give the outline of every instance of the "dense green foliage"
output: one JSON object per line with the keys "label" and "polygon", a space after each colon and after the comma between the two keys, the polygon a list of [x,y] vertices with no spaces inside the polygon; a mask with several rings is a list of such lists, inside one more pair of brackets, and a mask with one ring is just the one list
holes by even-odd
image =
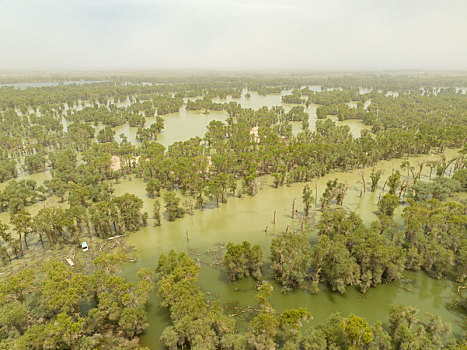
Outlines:
{"label": "dense green foliage", "polygon": [[200,268],[184,253],[177,254],[172,250],[167,255],[161,255],[157,269],[158,279],[158,292],[162,298],[162,305],[170,310],[171,325],[164,330],[161,338],[167,349],[196,349],[321,349],[441,349],[443,338],[450,332],[450,325],[445,323],[437,315],[425,314],[426,322],[419,321],[418,310],[413,307],[400,305],[390,307],[388,332],[380,321],[371,326],[364,318],[351,314],[345,317],[339,314],[332,314],[324,324],[302,330],[303,324],[313,316],[304,308],[285,310],[278,314],[269,300],[274,286],[266,282],[259,284],[256,299],[259,308],[255,311],[244,332],[239,332],[234,315],[226,315],[217,300],[210,300],[197,284]]}
{"label": "dense green foliage", "polygon": [[241,244],[236,245],[232,243],[228,243],[227,248],[223,261],[223,265],[225,266],[227,274],[230,280],[233,281],[251,276],[257,280],[262,277],[263,258],[263,254],[259,245],[252,246],[249,242],[245,241]]}
{"label": "dense green foliage", "polygon": [[308,241],[305,236],[293,233],[285,233],[273,239],[271,245],[271,254],[272,268],[274,273],[274,277],[281,283],[283,291],[288,291],[299,286],[305,280],[310,263],[311,257],[311,248]]}
{"label": "dense green foliage", "polygon": [[[423,75],[246,76],[124,76],[117,74],[100,83],[24,89],[0,88],[0,183],[0,212],[9,212],[10,222],[0,223],[0,260],[6,263],[25,257],[31,249],[41,249],[45,257],[52,246],[79,243],[82,237],[96,235],[100,240],[138,230],[147,223],[148,213],[142,213],[143,201],[134,194],[115,195],[115,187],[123,179],[143,178],[148,196],[153,202],[154,225],[161,225],[164,215],[170,222],[195,211],[226,204],[231,196],[256,195],[264,177],[271,174],[275,187],[300,182],[309,182],[331,172],[371,168],[369,189],[378,193],[378,220],[366,228],[357,214],[345,209],[344,200],[350,187],[334,178],[319,194],[306,183],[302,191],[303,214],[293,211],[301,220],[301,233],[289,231],[274,237],[270,246],[272,275],[286,293],[302,287],[316,294],[323,282],[340,294],[353,285],[364,294],[369,288],[401,279],[404,269],[423,270],[435,278],[450,277],[462,282],[467,276],[466,203],[451,198],[467,188],[467,99],[455,86],[466,86],[465,76]],[[326,323],[301,332],[301,325],[312,316],[302,308],[275,312],[269,300],[273,286],[266,282],[258,284],[258,308],[253,311],[246,331],[196,284],[200,269],[187,255],[171,253],[161,256],[158,268],[158,292],[170,314],[171,324],[161,336],[166,348],[221,349],[437,349],[448,327],[436,316],[428,315],[420,322],[413,307],[393,308],[386,331],[380,322],[372,326],[358,315],[332,315]],[[91,270],[82,272],[54,261],[42,264],[33,274],[28,268],[0,283],[0,348],[52,348],[137,347],[137,337],[147,326],[144,305],[152,288],[151,274],[144,269],[137,284],[129,283],[116,275],[116,262],[122,258],[103,255],[95,260]],[[165,116],[183,109],[207,112],[211,110],[225,112],[225,121],[213,120],[208,126],[205,134],[164,147],[156,142],[165,130]],[[250,276],[260,281],[268,263],[258,245],[229,243],[223,262],[230,281]],[[281,98],[286,105],[253,109],[241,107],[240,96],[286,93]],[[405,162],[386,176],[374,167],[379,161],[432,153],[440,155],[426,162]],[[327,118],[331,114],[339,120],[359,119],[369,127],[356,139],[348,128]],[[463,148],[455,158],[447,159],[442,153],[448,148]],[[22,176],[39,172],[47,179],[41,183]],[[128,126],[134,139],[117,134],[117,127]],[[317,125],[310,129],[312,105],[316,105]],[[395,219],[403,203],[403,225]],[[421,176],[425,168],[431,169],[428,178]],[[317,238],[309,233],[316,223]],[[296,122],[301,122],[301,131],[296,130]]]}
{"label": "dense green foliage", "polygon": [[16,161],[12,159],[7,159],[5,160],[0,160],[0,182],[3,182],[11,178],[17,177]]}
{"label": "dense green foliage", "polygon": [[82,273],[61,262],[53,260],[33,269],[27,268],[0,282],[0,349],[89,349],[101,346],[117,348],[134,348],[136,344],[133,339],[148,327],[144,306],[153,288],[152,273],[150,269],[143,269],[138,272],[139,283],[129,283],[115,273],[125,256],[122,252],[111,254],[103,253],[93,261],[92,272]]}
{"label": "dense green foliage", "polygon": [[226,342],[233,341],[232,337],[235,330],[235,325],[232,319],[222,314],[222,310],[219,303],[208,303],[205,294],[196,283],[200,270],[198,266],[184,253],[176,254],[172,249],[167,256],[161,255],[156,271],[158,276],[158,293],[162,299],[161,305],[169,309],[172,325],[166,328],[162,335],[162,340],[166,347],[170,349],[188,348],[211,349],[216,349],[220,342]]}
{"label": "dense green foliage", "polygon": [[352,213],[347,214],[343,209],[325,210],[318,226],[320,235],[317,243],[312,246],[304,234],[286,233],[277,238],[273,239],[271,246],[271,257],[274,276],[283,286],[283,291],[287,291],[291,288],[306,287],[306,281],[311,280],[311,291],[315,293],[319,292],[319,283],[325,281],[330,285],[332,290],[344,293],[347,285],[355,285],[364,293],[367,289],[380,283],[388,283],[394,280],[400,279],[405,266],[405,257],[404,250],[385,237],[374,231],[363,226],[359,217]]}

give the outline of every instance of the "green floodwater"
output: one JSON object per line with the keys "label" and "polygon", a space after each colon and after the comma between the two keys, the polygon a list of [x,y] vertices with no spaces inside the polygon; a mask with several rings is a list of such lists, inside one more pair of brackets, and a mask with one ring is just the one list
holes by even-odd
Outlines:
{"label": "green floodwater", "polygon": [[[238,302],[243,305],[255,305],[255,281],[248,279],[235,283],[228,283],[224,272],[215,269],[206,264],[209,260],[204,251],[215,249],[215,243],[231,241],[237,243],[246,240],[261,246],[268,258],[270,243],[275,234],[285,231],[287,226],[298,231],[303,208],[301,201],[301,192],[304,184],[295,184],[274,189],[269,178],[262,178],[260,191],[254,197],[228,198],[228,203],[216,208],[214,203],[209,203],[208,208],[172,222],[164,220],[160,227],[154,227],[152,218],[148,226],[130,235],[127,243],[136,247],[137,263],[124,265],[123,275],[129,279],[134,279],[138,269],[144,267],[156,268],[159,255],[173,249],[180,251],[195,250],[202,255],[192,257],[201,259],[201,271],[200,282],[203,289],[211,292],[224,303]],[[371,289],[363,296],[354,288],[349,287],[345,296],[330,291],[322,284],[320,294],[314,295],[302,290],[286,295],[280,294],[280,286],[274,283],[275,288],[272,298],[273,306],[279,311],[294,307],[306,307],[315,316],[311,324],[323,323],[332,312],[353,313],[363,316],[373,323],[378,320],[386,321],[390,304],[400,304],[413,305],[419,308],[421,318],[425,312],[439,313],[447,321],[453,323],[453,335],[460,336],[459,314],[447,309],[450,298],[453,282],[446,280],[438,280],[430,278],[423,272],[406,272],[404,277],[413,283],[382,285]],[[320,197],[328,180],[334,178],[347,183],[349,187],[344,203],[345,207],[360,214],[367,225],[377,218],[377,200],[382,188],[374,193],[368,191],[359,197],[362,186],[360,170],[350,172],[341,172],[328,175],[316,181],[309,182],[314,190],[316,183]],[[161,347],[159,338],[163,330],[170,322],[167,312],[159,307],[160,299],[154,292],[148,306],[149,322],[150,326],[142,338],[142,344],[156,350]],[[146,196],[144,182],[140,179],[132,177],[123,180],[116,187],[116,196],[129,191],[144,199],[144,210],[152,212],[153,200]],[[402,160],[381,161],[377,167],[385,170],[380,187],[393,169],[399,169]],[[295,197],[298,214],[295,219],[291,218],[292,201]],[[424,160],[438,158],[434,155],[408,159],[413,163]],[[267,268],[264,279],[272,281],[272,272]],[[273,212],[277,210],[277,223],[273,224]],[[189,230],[190,242],[186,241],[186,230]],[[447,152],[448,157],[456,154],[452,150]],[[365,170],[368,183],[370,169]],[[396,210],[396,216],[400,216],[402,208]],[[268,224],[268,232],[264,231]]]}
{"label": "green floodwater", "polygon": [[[207,126],[212,120],[223,121],[227,118],[227,112],[223,111],[210,111],[209,114],[204,114],[200,111],[187,111],[183,106],[178,113],[167,114],[162,116],[164,120],[164,129],[158,137],[157,141],[167,147],[171,144],[178,141],[183,141],[196,136],[203,137],[206,131]],[[283,106],[286,112],[290,110],[294,105],[281,103],[281,99],[282,95],[290,93],[290,91],[286,91],[280,94],[262,96],[255,92],[250,92],[252,98],[246,99],[245,95],[248,91],[244,89],[240,99],[235,99],[228,97],[225,99],[213,99],[214,102],[237,102],[244,108],[260,109],[263,105],[268,107],[277,106]],[[121,142],[120,135],[123,133],[132,143],[136,142],[136,137],[137,127],[131,127],[127,124],[121,126],[115,127],[116,134],[115,138],[117,142]],[[360,137],[360,130],[370,128],[363,124],[361,120],[348,120],[340,122],[336,118],[332,118],[339,125],[345,125],[349,126],[351,134],[355,137]],[[311,105],[306,109],[309,114],[309,123],[311,131],[316,131],[315,125],[317,119],[316,112],[317,105]],[[301,122],[291,122],[292,130],[295,135],[302,130],[302,126]],[[156,121],[156,117],[150,117],[146,119],[145,127],[148,127]],[[101,126],[96,129],[98,130],[104,126]],[[127,105],[127,103],[123,103],[122,105]],[[190,98],[194,100],[197,98]]]}
{"label": "green floodwater", "polygon": [[[208,114],[204,114],[199,111],[187,111],[183,106],[179,112],[165,115],[162,116],[164,120],[164,129],[156,141],[167,147],[175,142],[188,140],[189,138],[198,136],[202,138],[207,130],[207,126],[212,120],[223,121],[227,118],[227,112],[223,111],[212,111]],[[281,96],[290,93],[290,89],[280,94],[262,96],[255,92],[250,92],[251,98],[246,100],[245,95],[248,91],[244,89],[240,99],[232,99],[230,96],[223,100],[215,99],[214,102],[229,102],[234,101],[240,104],[245,108],[250,108],[257,109],[263,106],[271,107],[274,106],[283,106],[287,112],[293,105],[281,103]],[[127,124],[113,128],[116,132],[115,139],[119,143],[121,140],[120,135],[124,134],[130,142],[137,144],[136,139],[137,127],[131,127]],[[35,180],[38,184],[42,184],[44,180],[53,178],[49,170],[43,172],[30,174],[20,171],[20,176],[16,179],[30,179]],[[359,120],[348,120],[341,122],[337,121],[337,125],[348,125],[353,136],[359,138],[361,130],[368,127]],[[310,130],[315,131],[316,119],[316,109],[317,105],[312,105],[307,108],[309,115],[309,120]],[[302,130],[301,122],[291,122],[292,130],[295,135]],[[34,214],[42,207],[43,203],[39,203],[30,207],[30,211]],[[148,127],[156,121],[155,117],[146,117],[145,127]],[[0,221],[9,222],[9,214],[6,212],[0,214]],[[130,99],[123,101],[113,101],[120,107],[129,105]],[[74,108],[79,110],[86,106],[91,106],[90,102],[81,101],[79,106]],[[65,132],[69,123],[63,117],[62,122]],[[0,183],[0,190],[4,189],[9,181]],[[99,125],[95,127],[96,133],[105,126]],[[320,87],[313,87],[316,91]],[[329,117],[335,120],[337,118]],[[134,104],[134,100],[130,101]]]}
{"label": "green floodwater", "polygon": [[[224,272],[214,269],[204,262],[210,261],[204,252],[216,248],[215,243],[231,241],[237,243],[247,240],[262,247],[266,257],[269,257],[269,248],[271,240],[275,235],[286,230],[287,226],[292,230],[299,230],[302,207],[301,194],[304,183],[274,189],[271,185],[271,179],[266,177],[259,180],[260,190],[254,197],[233,198],[228,196],[228,203],[217,207],[210,201],[204,211],[196,210],[193,215],[188,215],[171,223],[164,219],[160,227],[154,227],[154,220],[150,218],[148,226],[129,235],[127,244],[135,246],[137,262],[125,264],[121,273],[130,280],[136,280],[136,270],[143,267],[155,268],[160,254],[173,249],[180,251],[194,250],[198,252],[201,265],[200,283],[203,289],[211,292],[224,303],[237,302],[242,305],[255,305],[255,281],[247,279],[232,284],[228,282]],[[272,296],[272,302],[277,311],[295,307],[306,307],[315,317],[309,324],[323,323],[331,313],[339,312],[343,314],[354,313],[362,316],[372,323],[378,320],[387,321],[389,305],[394,304],[414,305],[419,308],[422,319],[424,312],[438,313],[447,321],[452,323],[454,336],[460,335],[459,314],[447,309],[453,282],[446,280],[436,280],[429,277],[423,272],[405,272],[405,278],[414,282],[400,285],[395,283],[372,288],[363,296],[354,288],[348,287],[345,296],[330,291],[322,284],[320,294],[313,295],[302,290],[286,295],[280,294],[280,287],[274,283],[275,289]],[[344,206],[359,213],[366,225],[376,219],[377,203],[382,185],[393,169],[399,169],[402,159],[378,162],[377,168],[384,170],[379,189],[374,193],[368,191],[360,197],[362,187],[361,170],[335,173],[310,182],[315,197],[315,184],[318,188],[319,199],[329,179],[336,178],[350,186],[344,201]],[[207,115],[193,111],[188,111],[183,107],[180,112],[163,116],[166,126],[157,141],[165,146],[197,136],[203,137],[210,120],[225,120],[227,112],[211,112]],[[167,311],[159,307],[160,299],[154,291],[147,307],[149,327],[142,337],[142,345],[155,349],[161,349],[160,334],[170,322]],[[130,176],[114,186],[116,195],[132,192],[144,200],[144,210],[151,214],[154,200],[147,197],[143,180]],[[262,106],[282,105],[287,110],[293,106],[281,103],[281,94],[261,96],[251,91],[251,99],[245,99],[245,89],[240,99],[228,99],[218,101],[238,101],[242,106],[256,109]],[[367,127],[360,120],[348,120],[336,124],[348,125],[352,134],[356,137],[360,136],[360,131]],[[123,133],[131,142],[135,142],[136,128],[125,126],[116,127],[116,140],[120,141],[119,135]],[[21,174],[20,178],[34,179],[40,184],[51,176],[50,171],[36,174]],[[58,205],[56,198],[49,198],[46,202],[33,205],[27,209],[34,214],[45,205]],[[316,116],[316,104],[307,108],[311,130],[315,130]],[[437,154],[408,159],[412,163],[438,158]],[[295,197],[298,214],[295,219],[291,218],[292,201]],[[272,273],[267,266],[263,279],[272,281]],[[0,213],[0,221],[9,223],[9,213]],[[301,130],[301,123],[292,123],[294,135]],[[368,188],[370,169],[365,169],[365,174]],[[448,159],[456,154],[455,150],[447,150]],[[154,122],[156,118],[147,118],[145,127]],[[273,211],[277,211],[277,223],[273,224]],[[184,233],[189,230],[190,240],[188,244]],[[425,167],[424,176],[426,180],[429,169]],[[400,207],[396,212],[396,217],[401,215]],[[7,184],[1,183],[0,190]]]}

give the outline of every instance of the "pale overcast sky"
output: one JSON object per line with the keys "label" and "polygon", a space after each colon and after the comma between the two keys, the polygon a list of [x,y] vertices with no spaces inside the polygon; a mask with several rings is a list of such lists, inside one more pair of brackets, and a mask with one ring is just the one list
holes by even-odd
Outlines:
{"label": "pale overcast sky", "polygon": [[319,70],[366,70],[399,69],[467,70],[467,0],[199,0],[0,0],[0,70],[170,69]]}

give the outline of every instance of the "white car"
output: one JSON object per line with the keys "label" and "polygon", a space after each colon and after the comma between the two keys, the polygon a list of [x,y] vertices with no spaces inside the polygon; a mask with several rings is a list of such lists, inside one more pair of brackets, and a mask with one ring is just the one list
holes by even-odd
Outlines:
{"label": "white car", "polygon": [[82,242],[81,245],[82,248],[84,252],[88,251],[88,246],[86,242]]}

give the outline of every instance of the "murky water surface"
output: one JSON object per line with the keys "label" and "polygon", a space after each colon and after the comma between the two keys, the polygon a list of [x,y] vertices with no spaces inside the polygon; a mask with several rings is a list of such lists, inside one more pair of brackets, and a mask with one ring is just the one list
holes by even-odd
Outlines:
{"label": "murky water surface", "polygon": [[[255,283],[251,278],[233,284],[228,282],[224,272],[211,268],[203,252],[215,248],[215,243],[231,241],[237,243],[247,240],[254,244],[260,244],[268,260],[271,239],[289,226],[291,230],[299,230],[302,206],[301,194],[304,184],[295,184],[289,187],[285,186],[276,189],[272,187],[270,178],[261,178],[259,193],[255,197],[228,198],[228,203],[216,208],[214,203],[210,203],[204,211],[197,210],[193,215],[188,215],[174,222],[163,221],[160,227],[154,227],[154,220],[150,219],[148,226],[129,236],[128,243],[136,247],[137,263],[125,265],[121,274],[134,281],[137,269],[144,267],[155,268],[160,254],[170,250],[183,251],[193,249],[199,252],[202,270],[200,280],[202,288],[210,291],[224,303],[238,302],[243,305],[254,305]],[[294,307],[306,307],[315,316],[311,324],[322,323],[332,312],[353,313],[366,317],[369,322],[387,321],[389,305],[394,304],[414,305],[419,308],[421,316],[426,312],[440,313],[444,320],[453,323],[455,336],[461,332],[457,322],[459,315],[447,309],[451,290],[451,281],[430,279],[424,272],[406,272],[405,277],[414,282],[400,286],[396,284],[383,285],[370,289],[364,297],[354,288],[348,288],[345,296],[332,292],[323,285],[319,294],[313,295],[303,290],[287,295],[280,294],[280,288],[276,283],[271,302],[278,311]],[[227,112],[211,112],[207,114],[187,110],[183,107],[179,112],[163,116],[165,127],[158,140],[166,147],[176,141],[182,141],[195,136],[203,137],[209,122],[213,120],[223,121],[227,116]],[[362,187],[361,170],[331,174],[310,183],[315,196],[316,185],[320,197],[327,181],[334,178],[347,183],[349,187],[344,206],[359,213],[367,225],[376,219],[377,203],[380,189],[375,193],[367,191],[360,196]],[[170,322],[167,312],[159,306],[159,298],[154,292],[148,304],[149,328],[142,337],[142,344],[156,350],[161,348],[160,337],[163,330]],[[128,177],[115,186],[116,195],[132,192],[144,200],[144,210],[151,214],[154,200],[146,197],[145,184],[140,178]],[[216,101],[236,101],[244,107],[256,109],[264,105],[269,107],[279,105],[288,110],[293,106],[281,103],[281,94],[261,96],[251,91],[251,98],[246,99],[244,90],[240,99],[228,99]],[[399,169],[402,160],[381,161],[376,167],[385,170],[380,185],[388,177],[393,169]],[[359,120],[348,120],[336,124],[348,125],[353,136],[359,137],[361,130],[368,128]],[[135,142],[137,128],[126,126],[116,127],[116,140],[120,141],[119,134],[124,134],[130,141]],[[46,179],[51,178],[50,171],[37,174],[22,174],[21,178],[29,178],[41,183]],[[307,108],[311,130],[315,130],[316,116],[316,104]],[[292,220],[291,213],[292,202],[295,198],[299,214]],[[439,157],[434,155],[408,159],[413,163]],[[48,203],[37,203],[28,209],[33,214]],[[301,123],[292,123],[295,135],[302,129]],[[0,221],[9,222],[9,213],[0,213]],[[272,272],[266,268],[264,279],[272,281]],[[155,122],[155,118],[147,118],[145,127]],[[370,168],[363,171],[369,184]],[[277,223],[273,224],[273,211],[277,211]],[[187,229],[191,239],[187,244],[185,233]],[[446,156],[453,157],[456,153],[450,149]],[[310,232],[310,240],[316,234]],[[402,213],[400,207],[395,215]],[[6,187],[4,182],[0,189]],[[428,172],[425,168],[425,178]]]}
{"label": "murky water surface", "polygon": [[[123,275],[130,279],[134,279],[135,273],[140,267],[156,267],[159,255],[173,249],[177,251],[197,250],[201,255],[196,257],[203,261],[200,282],[203,289],[213,292],[224,303],[238,302],[243,305],[255,305],[255,283],[251,278],[235,283],[228,283],[224,272],[210,267],[208,259],[204,252],[215,248],[217,242],[233,242],[238,243],[247,240],[254,244],[259,244],[268,258],[271,239],[277,234],[284,231],[288,225],[293,230],[300,230],[300,216],[302,212],[301,194],[304,184],[294,184],[290,187],[284,186],[277,189],[271,185],[271,179],[263,178],[261,188],[255,197],[228,198],[228,203],[216,208],[212,202],[207,210],[198,211],[174,222],[163,221],[160,227],[153,227],[153,220],[150,220],[149,225],[129,237],[128,243],[137,247],[137,263],[125,265]],[[420,317],[425,312],[439,313],[447,321],[453,323],[455,336],[462,332],[457,324],[459,314],[447,309],[450,296],[452,282],[445,280],[436,280],[429,277],[423,272],[406,272],[404,277],[413,283],[383,285],[370,289],[364,297],[354,288],[348,288],[345,296],[330,291],[323,285],[319,294],[313,295],[303,290],[287,295],[280,294],[280,286],[274,283],[275,288],[272,298],[273,305],[279,311],[294,307],[307,307],[314,317],[312,324],[322,323],[332,312],[353,313],[366,317],[370,323],[379,320],[387,321],[389,306],[393,304],[414,305],[420,309]],[[349,190],[344,202],[344,206],[357,212],[367,225],[377,218],[377,201],[381,188],[374,193],[368,191],[360,197],[362,187],[361,170],[330,174],[316,181],[309,182],[314,190],[317,184],[319,197],[324,190],[326,182],[330,179],[336,178],[348,184]],[[164,328],[169,324],[167,313],[159,307],[159,299],[155,292],[148,305],[150,327],[143,337],[143,344],[155,349],[160,347],[159,337]],[[145,184],[141,179],[131,178],[122,181],[117,188],[117,195],[127,192],[132,192],[144,199],[144,210],[151,212],[153,200],[145,196]],[[399,170],[402,160],[381,161],[376,168],[384,169],[385,173],[380,182],[381,186],[394,168]],[[292,219],[291,214],[292,202],[295,197],[299,215]],[[408,159],[413,163],[438,157],[431,155]],[[272,272],[267,268],[264,279],[272,281]],[[188,244],[185,236],[186,229],[190,232],[190,240]],[[368,185],[370,170],[366,168],[365,173]],[[277,223],[273,224],[274,211],[277,212]],[[396,212],[396,217],[401,215],[401,207]],[[450,151],[447,156],[453,156],[454,152]],[[269,232],[264,232],[267,225]],[[310,238],[316,235],[311,233]]]}

